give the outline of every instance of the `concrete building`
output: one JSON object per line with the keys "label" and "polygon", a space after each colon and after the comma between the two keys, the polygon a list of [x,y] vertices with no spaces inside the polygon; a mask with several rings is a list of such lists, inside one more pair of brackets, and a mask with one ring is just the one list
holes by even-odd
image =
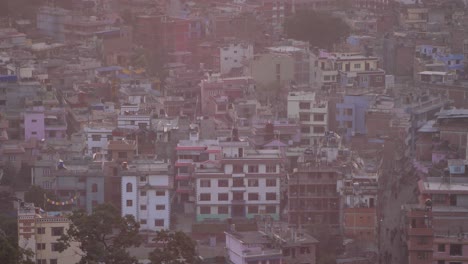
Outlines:
{"label": "concrete building", "polygon": [[77,242],[71,242],[69,248],[62,252],[58,252],[57,243],[59,238],[69,228],[70,220],[59,213],[48,213],[43,211],[39,208],[29,203],[22,203],[18,210],[18,243],[20,248],[27,250],[31,250],[33,254],[32,259],[35,263],[42,264],[61,264],[78,263],[82,257],[82,253]]}
{"label": "concrete building", "polygon": [[345,130],[348,138],[354,135],[361,134],[366,134],[366,112],[370,105],[372,96],[370,95],[344,95],[342,102],[336,104],[336,121],[339,127]]}
{"label": "concrete building", "polygon": [[349,88],[385,88],[385,71],[379,68],[378,61],[380,60],[376,57],[373,57],[361,55],[349,54],[343,53],[345,54],[335,54],[336,60],[335,59],[337,70],[339,71],[340,87],[344,89]]}
{"label": "concrete building", "polygon": [[264,216],[275,220],[279,220],[280,212],[280,200],[281,194],[280,189],[282,180],[285,176],[281,166],[283,162],[281,156],[281,152],[277,150],[249,150],[249,144],[245,141],[234,140],[219,142],[222,149],[222,157],[220,162],[223,166],[210,166],[208,164],[195,170],[196,185],[196,193],[197,197],[196,206],[197,221],[216,220],[221,221],[229,219],[242,218],[246,218],[251,219]]}
{"label": "concrete building", "polygon": [[314,50],[310,55],[310,83],[313,88],[332,88],[338,81],[338,72],[335,67],[332,54],[327,52],[324,50]]}
{"label": "concrete building", "polygon": [[173,181],[169,171],[170,165],[161,161],[149,160],[136,160],[131,163],[124,166],[120,173],[121,179],[121,211],[123,216],[128,215],[132,215],[140,223],[142,231],[159,231],[165,229],[169,229],[170,225],[170,214],[171,208],[170,197],[170,190],[172,189]]}
{"label": "concrete building", "polygon": [[44,6],[37,11],[36,20],[37,29],[44,34],[53,38],[57,41],[63,42],[65,39],[64,27],[64,23],[71,11],[56,7]]}
{"label": "concrete building", "polygon": [[258,85],[268,86],[269,85],[278,84],[282,85],[289,84],[294,78],[294,58],[293,58],[287,54],[275,53],[267,53],[265,54],[256,55],[251,62],[250,70],[250,74],[254,80]]}
{"label": "concrete building", "polygon": [[232,69],[241,68],[247,65],[247,62],[253,59],[253,45],[246,43],[241,43],[233,42],[235,43],[230,43],[223,46],[219,48],[220,53],[219,57],[220,67],[220,74],[226,74],[230,73]]}
{"label": "concrete building", "polygon": [[107,154],[107,146],[109,141],[114,139],[112,133],[113,129],[109,126],[85,126],[84,130],[86,137],[86,146],[87,144],[86,153],[89,157],[90,156],[95,153]]}
{"label": "concrete building", "polygon": [[54,109],[47,110],[41,106],[31,108],[24,112],[24,125],[25,133],[24,137],[26,140],[31,138],[42,139],[60,139],[66,138],[67,126],[66,118],[65,117],[65,113],[63,109]]}
{"label": "concrete building", "polygon": [[328,129],[328,102],[318,100],[315,93],[311,92],[290,92],[287,99],[287,114],[288,118],[297,119],[301,126],[301,142],[304,144],[318,144],[318,138],[323,137]]}

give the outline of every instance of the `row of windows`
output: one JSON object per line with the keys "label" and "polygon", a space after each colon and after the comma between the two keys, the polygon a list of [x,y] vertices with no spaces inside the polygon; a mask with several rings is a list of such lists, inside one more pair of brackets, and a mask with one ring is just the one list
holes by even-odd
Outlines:
{"label": "row of windows", "polygon": [[[128,207],[132,207],[133,205],[133,200],[126,200],[126,206]],[[165,210],[165,205],[157,205],[155,206],[156,210]],[[140,209],[143,210],[147,210],[147,206],[145,205],[140,205]]]}
{"label": "row of windows", "polygon": [[[259,185],[259,179],[247,179],[247,186],[252,187],[258,187]],[[218,180],[217,185],[219,187],[229,187],[229,180],[225,179],[222,179]],[[211,187],[211,180],[203,179],[201,180],[200,181],[200,187],[202,187],[206,188]],[[244,179],[233,179],[233,187],[240,187],[244,186]],[[269,187],[273,187],[277,186],[277,180],[275,179],[266,179],[266,186]]]}
{"label": "row of windows", "polygon": [[303,113],[299,113],[299,120],[302,121],[309,121],[311,120],[311,116],[313,116],[313,121],[322,122],[320,121],[325,121],[325,114],[317,114]]}
{"label": "row of windows", "polygon": [[[277,199],[277,194],[274,192],[267,192],[265,196],[266,200],[269,201],[276,201]],[[200,201],[211,201],[211,193],[200,193],[199,198]],[[248,193],[247,197],[249,201],[257,201],[260,199],[260,195],[257,193]],[[229,196],[228,193],[218,193],[218,201],[228,201]],[[244,197],[243,193],[234,193],[233,196],[233,200],[242,200],[245,198]]]}
{"label": "row of windows", "polygon": [[[133,184],[131,183],[127,183],[126,186],[126,192],[133,192]],[[162,190],[157,190],[156,192],[156,196],[165,196],[166,192]],[[142,196],[146,196],[147,195],[146,191],[140,191],[140,195]],[[146,182],[146,177],[145,180]]]}
{"label": "row of windows", "polygon": [[[63,233],[64,232],[64,228],[62,227],[51,227],[51,235],[54,236],[61,236]],[[38,228],[37,229],[37,234],[45,234],[46,232],[46,228],[44,227],[40,227]]]}
{"label": "row of windows", "polygon": [[[154,221],[154,225],[157,227],[164,227],[165,220],[163,219],[155,219]],[[147,220],[145,219],[140,219],[140,224],[145,225],[147,224]]]}
{"label": "row of windows", "polygon": [[[44,243],[37,243],[36,246],[36,250],[46,250],[47,247],[45,246],[48,244]],[[59,251],[59,246],[58,248],[59,243],[50,243],[50,245],[51,251],[55,251],[53,252]]]}
{"label": "row of windows", "polygon": [[[259,171],[259,165],[249,165],[247,169],[247,173],[258,173]],[[245,166],[236,164],[234,165],[233,166],[233,173],[244,173],[244,167]],[[275,165],[266,165],[266,173],[276,173],[277,171],[277,166]]]}
{"label": "row of windows", "polygon": [[[216,213],[212,209],[215,207],[205,206],[200,206],[200,214],[207,214]],[[255,205],[250,205],[252,206],[247,206],[247,213],[252,214],[256,214],[260,213],[259,206]],[[229,214],[229,206],[217,206],[217,214]],[[264,213],[271,214],[275,214],[276,212],[276,206],[266,206],[265,209]]]}
{"label": "row of windows", "polygon": [[[325,133],[325,127],[321,126],[312,126],[313,130],[312,128],[313,133],[318,134]],[[311,126],[301,126],[301,133],[309,134],[311,131]]]}

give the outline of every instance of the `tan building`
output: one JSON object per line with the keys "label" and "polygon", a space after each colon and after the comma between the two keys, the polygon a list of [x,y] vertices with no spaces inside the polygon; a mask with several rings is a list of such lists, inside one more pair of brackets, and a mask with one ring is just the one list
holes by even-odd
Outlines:
{"label": "tan building", "polygon": [[30,249],[33,253],[33,260],[38,264],[73,264],[79,262],[83,253],[79,248],[79,244],[75,242],[70,243],[70,247],[60,253],[56,247],[57,241],[60,237],[66,231],[70,224],[70,220],[62,215],[53,215],[49,213],[43,212],[40,208],[36,207],[31,203],[22,203],[18,211],[18,242],[20,247],[24,249]]}
{"label": "tan building", "polygon": [[280,85],[289,84],[294,78],[294,58],[288,54],[274,53],[267,53],[265,54],[257,55],[251,63],[251,75],[252,77],[258,85],[268,86],[274,84],[282,84]]}

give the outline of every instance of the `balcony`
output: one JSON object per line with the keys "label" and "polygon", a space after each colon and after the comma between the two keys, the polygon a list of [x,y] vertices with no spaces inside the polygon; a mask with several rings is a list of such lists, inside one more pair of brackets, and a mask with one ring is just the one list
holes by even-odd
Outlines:
{"label": "balcony", "polygon": [[411,236],[433,236],[433,229],[431,228],[408,228],[408,235]]}

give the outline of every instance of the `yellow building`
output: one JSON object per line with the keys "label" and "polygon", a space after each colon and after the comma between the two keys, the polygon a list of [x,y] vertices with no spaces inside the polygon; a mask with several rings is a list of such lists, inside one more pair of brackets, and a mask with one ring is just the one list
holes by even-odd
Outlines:
{"label": "yellow building", "polygon": [[30,203],[22,203],[18,210],[18,242],[20,247],[31,250],[34,254],[33,259],[37,264],[73,264],[79,262],[83,253],[79,248],[79,244],[75,242],[70,244],[69,248],[62,252],[59,252],[56,246],[59,238],[68,228],[70,224],[70,220],[66,217],[58,214],[53,215],[53,214],[44,212],[39,208]]}

